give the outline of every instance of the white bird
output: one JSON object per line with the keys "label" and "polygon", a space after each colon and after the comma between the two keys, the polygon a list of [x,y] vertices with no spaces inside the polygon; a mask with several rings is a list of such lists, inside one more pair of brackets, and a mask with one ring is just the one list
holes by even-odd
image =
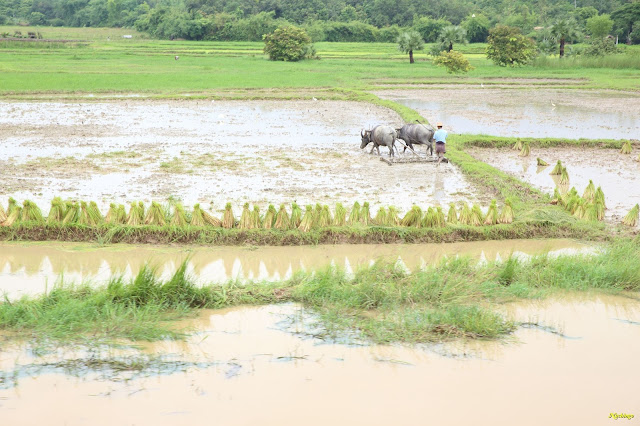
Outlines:
{"label": "white bird", "polygon": [[553,107],[557,107],[556,106],[552,101],[551,104]]}
{"label": "white bird", "polygon": [[313,102],[314,101],[316,101],[318,100],[314,97],[312,97]]}

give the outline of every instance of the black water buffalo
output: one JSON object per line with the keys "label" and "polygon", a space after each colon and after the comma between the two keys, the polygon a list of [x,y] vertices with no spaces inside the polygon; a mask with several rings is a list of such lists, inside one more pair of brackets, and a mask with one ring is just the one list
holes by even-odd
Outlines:
{"label": "black water buffalo", "polygon": [[379,125],[370,130],[361,131],[361,149],[364,149],[369,143],[373,143],[371,154],[375,148],[377,152],[380,156],[379,146],[383,145],[389,147],[389,156],[394,156],[394,143],[397,137],[396,132],[392,127],[384,125]]}
{"label": "black water buffalo", "polygon": [[[413,144],[427,145],[427,150],[429,150],[431,155],[433,155],[433,143],[434,141],[433,136],[435,132],[431,126],[423,124],[406,124],[401,128],[396,130],[398,139],[402,139],[412,151],[413,149]],[[404,151],[406,151],[406,145]]]}

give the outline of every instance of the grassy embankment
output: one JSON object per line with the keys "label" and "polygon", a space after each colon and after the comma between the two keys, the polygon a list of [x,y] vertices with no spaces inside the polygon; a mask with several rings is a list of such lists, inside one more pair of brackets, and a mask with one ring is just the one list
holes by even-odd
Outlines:
{"label": "grassy embankment", "polygon": [[241,305],[257,305],[295,301],[315,311],[326,335],[343,335],[355,332],[358,338],[377,343],[398,342],[412,343],[438,341],[454,337],[498,338],[513,331],[518,325],[495,311],[500,304],[522,298],[537,298],[568,290],[615,293],[640,290],[640,247],[637,240],[618,240],[597,254],[551,257],[543,254],[525,262],[512,258],[500,262],[478,265],[469,258],[452,258],[425,269],[407,273],[392,264],[379,263],[357,271],[351,279],[342,270],[330,268],[314,273],[301,273],[286,282],[213,285],[198,287],[187,276],[185,262],[167,282],[159,282],[151,268],[145,268],[129,283],[115,277],[103,288],[58,285],[46,295],[0,303],[0,329],[36,339],[54,339],[58,341],[82,341],[88,338],[101,342],[111,339],[152,340],[184,337],[183,330],[176,330],[170,321],[193,314],[198,308],[220,308]]}

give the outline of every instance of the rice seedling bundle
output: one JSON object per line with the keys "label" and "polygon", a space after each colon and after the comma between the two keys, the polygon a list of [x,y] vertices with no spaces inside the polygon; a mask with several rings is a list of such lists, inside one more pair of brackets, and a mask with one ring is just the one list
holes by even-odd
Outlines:
{"label": "rice seedling bundle", "polygon": [[121,205],[118,205],[116,219],[115,223],[120,224],[125,224],[127,220],[127,215],[125,210],[125,206],[123,204],[119,204]]}
{"label": "rice seedling bundle", "polygon": [[243,207],[243,208],[240,220],[238,226],[239,229],[252,229],[251,211],[249,207],[249,203],[245,203]]}
{"label": "rice seedling bundle", "polygon": [[581,199],[578,199],[577,205],[575,211],[573,212],[573,216],[579,219],[583,219],[585,216],[585,204],[586,206],[585,200],[580,198]]}
{"label": "rice seedling bundle", "polygon": [[[0,224],[6,220],[7,218],[6,212],[5,211],[1,204],[0,207]],[[53,206],[53,201],[52,204]]]}
{"label": "rice seedling bundle", "polygon": [[514,216],[511,200],[507,199],[498,218],[498,223],[503,224],[508,224],[513,222]]}
{"label": "rice seedling bundle", "polygon": [[458,222],[458,214],[454,203],[450,203],[450,205],[447,216],[447,222],[451,224],[457,224]]}
{"label": "rice seedling bundle", "polygon": [[142,224],[144,222],[140,219],[140,215],[138,211],[139,207],[136,202],[132,202],[130,206],[130,209],[127,217],[126,224],[132,226],[138,226]]}
{"label": "rice seedling bundle", "polygon": [[359,202],[356,201],[353,206],[349,215],[349,225],[353,225],[359,222],[360,220],[360,216],[361,208]]}
{"label": "rice seedling bundle", "polygon": [[405,215],[401,222],[401,226],[414,227],[420,227],[422,219],[423,212],[419,206],[414,205]]}
{"label": "rice seedling bundle", "polygon": [[578,206],[579,202],[581,199],[580,197],[574,194],[571,194],[568,198],[565,207],[566,210],[573,214]]}
{"label": "rice seedling bundle", "polygon": [[467,204],[465,203],[462,208],[458,219],[459,223],[465,225],[470,225],[471,223],[471,211]]}
{"label": "rice seedling bundle", "polygon": [[[110,206],[108,211],[105,217],[105,222],[111,224],[116,223],[118,207],[116,203],[110,203]],[[51,211],[49,216],[51,217]]]}
{"label": "rice seedling bundle", "polygon": [[15,209],[19,209],[20,208],[14,198],[10,197],[8,201],[8,205],[6,213],[8,217]]}
{"label": "rice seedling bundle", "polygon": [[[302,219],[302,211],[298,204],[294,202],[293,204],[292,202],[292,210],[290,219],[291,223],[292,228],[296,228],[299,226]],[[337,208],[336,206],[336,210],[337,212]]]}
{"label": "rice seedling bundle", "polygon": [[[62,223],[65,213],[65,205],[60,197],[55,197],[51,203],[51,208],[48,215],[47,220],[48,223]],[[1,215],[2,212],[0,212],[0,222],[2,222]]]}
{"label": "rice seedling bundle", "polygon": [[388,224],[387,222],[388,218],[387,211],[384,207],[380,207],[374,219],[373,220],[374,223],[381,226],[387,226]]}
{"label": "rice seedling bundle", "polygon": [[558,175],[558,176],[562,174],[562,171],[563,167],[560,160],[558,160],[556,165],[552,171],[551,171],[550,175]]}
{"label": "rice seedling bundle", "polygon": [[530,146],[529,142],[525,142],[519,155],[519,156],[524,157],[526,157],[530,155]]}
{"label": "rice seedling bundle", "polygon": [[319,220],[320,226],[321,226],[327,227],[332,225],[333,219],[331,216],[331,213],[329,208],[328,205],[323,205],[321,213],[320,222]]}
{"label": "rice seedling bundle", "polygon": [[549,164],[540,158],[538,156],[537,161],[537,166],[548,166]]}
{"label": "rice seedling bundle", "polygon": [[558,188],[556,187],[555,186],[554,191],[553,198],[551,202],[551,204],[556,205],[564,205],[564,200]]}
{"label": "rice seedling bundle", "polygon": [[436,224],[435,222],[436,227],[444,227],[446,226],[444,213],[441,206],[440,208],[439,205],[436,209]]}
{"label": "rice seedling bundle", "polygon": [[596,189],[595,196],[595,201],[600,201],[602,204],[604,209],[606,209],[605,197],[601,187],[599,187]]}
{"label": "rice seedling bundle", "polygon": [[277,214],[277,212],[275,208],[271,203],[268,207],[267,212],[265,215],[263,222],[263,228],[266,229],[272,229],[274,226]]}
{"label": "rice seedling bundle", "polygon": [[337,203],[335,208],[334,217],[334,225],[337,226],[345,226],[346,224],[346,214],[347,214],[346,210],[342,204],[343,203]]}
{"label": "rice seedling bundle", "polygon": [[253,212],[252,210],[251,217],[251,226],[255,229],[261,228],[262,226],[261,216],[259,208],[257,205],[254,205]]}
{"label": "rice seedling bundle", "polygon": [[637,203],[623,219],[622,223],[627,226],[634,227],[636,226],[638,222],[640,209],[640,205],[638,204]]}
{"label": "rice seedling bundle", "polygon": [[434,227],[436,226],[436,222],[437,220],[435,211],[432,207],[428,207],[428,208],[422,219],[421,223],[421,227],[427,228],[428,227]]}
{"label": "rice seedling bundle", "polygon": [[21,221],[30,221],[39,223],[43,223],[44,221],[40,208],[33,202],[29,200],[26,200],[23,202],[23,206],[20,218]]}
{"label": "rice seedling bundle", "polygon": [[593,202],[595,200],[595,196],[596,192],[595,186],[592,181],[593,180],[589,180],[589,183],[585,189],[585,190],[582,197],[589,202]]}
{"label": "rice seedling bundle", "polygon": [[103,223],[104,219],[96,203],[97,202],[91,201],[88,207],[88,211],[90,218],[95,222],[93,223],[98,224]]}
{"label": "rice seedling bundle", "polygon": [[203,219],[205,222],[207,224],[214,227],[221,227],[222,225],[222,221],[203,209],[201,210]]}
{"label": "rice seedling bundle", "polygon": [[481,209],[480,208],[477,204],[474,204],[471,211],[471,225],[475,226],[479,226],[483,224],[483,218],[484,216]]}
{"label": "rice seedling bundle", "polygon": [[94,224],[88,212],[88,206],[86,202],[85,201],[81,201],[80,206],[80,214],[78,220],[78,224],[90,226],[96,225]]}
{"label": "rice seedling bundle", "polygon": [[185,212],[183,206],[179,203],[174,203],[174,212],[170,222],[172,226],[180,227],[184,227],[188,224]]}
{"label": "rice seedling bundle", "polygon": [[[282,230],[289,230],[291,227],[291,223],[290,218],[284,204],[281,204],[280,208],[277,214],[275,223],[274,228]],[[328,224],[323,226],[330,225]],[[327,209],[328,212],[328,206]]]}
{"label": "rice seedling bundle", "polygon": [[223,217],[222,223],[222,227],[228,229],[233,228],[235,224],[235,220],[232,209],[231,203],[227,203],[225,207],[225,211]]}
{"label": "rice seedling bundle", "polygon": [[587,220],[588,221],[594,221],[594,222],[599,220],[596,206],[592,203],[586,203],[584,208],[584,212],[583,219]]}
{"label": "rice seedling bundle", "polygon": [[600,221],[604,220],[605,214],[605,207],[603,203],[599,200],[595,199],[597,200],[594,203],[594,204],[596,211],[596,216],[598,221]]}
{"label": "rice seedling bundle", "polygon": [[313,225],[314,218],[312,217],[314,216],[313,211],[313,207],[310,205],[306,205],[306,209],[298,229],[304,232],[306,232],[310,231]]}
{"label": "rice seedling bundle", "polygon": [[360,218],[360,222],[365,225],[369,225],[372,221],[372,219],[370,213],[370,206],[369,202],[365,202],[361,210]]}
{"label": "rice seedling bundle", "polygon": [[[166,222],[164,210],[160,204],[156,202],[152,202],[150,207],[144,219],[144,224],[149,225],[161,226],[165,226]],[[200,211],[199,204],[196,205]],[[201,214],[199,220],[202,220]],[[197,226],[202,226],[201,224]]]}
{"label": "rice seedling bundle", "polygon": [[569,177],[567,169],[564,167],[563,166],[560,180],[560,184],[569,184]]}
{"label": "rice seedling bundle", "polygon": [[2,226],[11,226],[16,223],[19,222],[22,209],[18,206],[16,205],[7,216],[6,220],[1,223]]}
{"label": "rice seedling bundle", "polygon": [[388,215],[387,219],[390,226],[399,226],[401,221],[399,217],[397,209],[393,206],[388,207]]}
{"label": "rice seedling bundle", "polygon": [[619,151],[623,154],[631,154],[632,150],[631,142],[632,141],[628,140],[622,145],[621,151]]}
{"label": "rice seedling bundle", "polygon": [[138,204],[138,212],[140,223],[144,223],[145,211],[146,211],[144,205],[142,201],[141,200]]}
{"label": "rice seedling bundle", "polygon": [[498,223],[498,215],[497,204],[496,200],[492,200],[492,201],[485,217],[484,222],[485,225],[494,225]]}
{"label": "rice seedling bundle", "polygon": [[67,204],[66,213],[62,223],[64,224],[68,224],[77,223],[80,215],[80,209],[79,205],[75,202],[72,202]]}
{"label": "rice seedling bundle", "polygon": [[[199,203],[198,203],[194,205],[190,224],[191,226],[195,226],[202,227],[206,225],[203,214],[203,210],[201,208]],[[154,204],[157,204],[152,202],[151,208],[149,209],[150,213],[153,208],[154,208]]]}
{"label": "rice seedling bundle", "polygon": [[313,222],[312,226],[315,228],[320,227],[319,223],[322,211],[322,207],[323,206],[318,203],[316,203],[314,212],[313,213]]}
{"label": "rice seedling bundle", "polygon": [[518,139],[514,146],[511,148],[514,150],[518,150],[518,151],[522,150],[523,146],[521,141],[522,140]]}

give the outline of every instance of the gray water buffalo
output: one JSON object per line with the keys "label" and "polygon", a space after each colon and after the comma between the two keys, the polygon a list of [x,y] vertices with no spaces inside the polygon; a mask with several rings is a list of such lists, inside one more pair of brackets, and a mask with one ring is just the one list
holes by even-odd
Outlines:
{"label": "gray water buffalo", "polygon": [[423,124],[405,124],[402,128],[396,129],[397,133],[397,138],[402,140],[407,144],[402,152],[405,152],[407,146],[413,151],[413,144],[426,145],[428,150],[430,151],[430,155],[433,155],[433,143],[434,141],[433,136],[435,132],[431,126]]}
{"label": "gray water buffalo", "polygon": [[389,147],[389,156],[394,156],[394,143],[397,137],[396,132],[392,127],[384,125],[379,125],[370,130],[361,131],[361,144],[360,148],[363,149],[370,143],[374,143],[370,153],[376,148],[378,155],[380,155],[379,146],[383,145]]}

